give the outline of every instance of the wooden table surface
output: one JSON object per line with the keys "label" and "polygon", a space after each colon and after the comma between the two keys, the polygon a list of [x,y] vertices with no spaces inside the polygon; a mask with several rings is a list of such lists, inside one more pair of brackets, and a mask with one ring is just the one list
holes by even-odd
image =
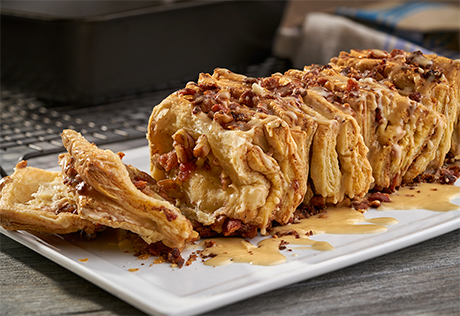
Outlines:
{"label": "wooden table surface", "polygon": [[[460,229],[410,247],[327,274],[275,290],[210,312],[204,315],[460,315]],[[0,268],[0,315],[144,315],[144,313],[108,293],[89,282],[5,236],[1,235]]]}

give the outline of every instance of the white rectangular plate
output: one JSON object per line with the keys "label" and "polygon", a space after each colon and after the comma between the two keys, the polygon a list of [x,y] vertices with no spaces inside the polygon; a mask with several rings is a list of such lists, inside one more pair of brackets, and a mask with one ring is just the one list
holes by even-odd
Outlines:
{"label": "white rectangular plate", "polygon": [[[233,264],[217,267],[205,266],[199,259],[189,266],[185,266],[181,269],[173,268],[168,264],[152,264],[153,258],[142,260],[135,258],[132,252],[128,253],[115,247],[103,247],[100,241],[85,242],[75,241],[56,235],[35,235],[22,231],[12,232],[0,228],[0,232],[39,253],[147,313],[157,315],[189,315],[201,313],[281,287],[326,273],[409,246],[451,231],[460,228],[460,211],[434,212],[425,210],[397,211],[379,211],[372,209],[365,214],[366,219],[377,217],[392,217],[398,220],[399,224],[388,226],[388,232],[368,235],[314,235],[310,239],[327,241],[336,249],[332,251],[297,250],[281,252],[288,258],[286,263],[274,266],[259,266],[247,264]],[[125,152],[124,162],[145,171],[149,170],[148,148],[142,147]],[[183,254],[185,260],[194,249],[188,249]],[[460,197],[451,201],[460,206]],[[261,238],[256,238],[252,243],[256,244]],[[133,273],[129,269],[138,269]]]}

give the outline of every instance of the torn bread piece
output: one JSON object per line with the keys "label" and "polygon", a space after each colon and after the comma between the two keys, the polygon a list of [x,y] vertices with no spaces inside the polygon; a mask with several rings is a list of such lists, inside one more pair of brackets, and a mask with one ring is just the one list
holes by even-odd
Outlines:
{"label": "torn bread piece", "polygon": [[274,115],[257,110],[257,104],[252,104],[253,96],[241,84],[231,87],[223,85],[209,75],[201,74],[198,83],[190,83],[183,89],[169,96],[154,108],[149,122],[148,135],[151,158],[151,174],[165,190],[171,189],[169,195],[176,196],[176,204],[187,217],[192,220],[203,236],[206,229],[210,234],[237,235],[247,237],[255,237],[259,228],[263,235],[274,220],[284,225],[291,220],[293,212],[302,201],[306,191],[308,134],[298,128],[294,132],[285,121]]}
{"label": "torn bread piece", "polygon": [[[91,144],[78,133],[71,130],[64,130],[62,134],[63,143],[68,152],[58,157],[64,177],[64,181],[74,192],[78,198],[77,202],[78,214],[83,218],[99,224],[115,228],[121,228],[138,234],[146,243],[151,244],[160,241],[168,247],[182,250],[187,242],[195,239],[198,235],[193,230],[190,222],[181,214],[179,210],[147,186],[151,181],[149,176],[124,165],[119,155],[109,150],[102,150]],[[130,176],[134,176],[133,180]]]}
{"label": "torn bread piece", "polygon": [[32,167],[27,167],[27,162],[23,161],[17,164],[13,174],[2,179],[0,183],[0,225],[6,229],[11,230],[25,230],[43,233],[50,233],[65,234],[72,233],[83,230],[90,236],[98,230],[100,226],[82,218],[77,213],[77,196],[64,184],[61,172],[44,170]]}

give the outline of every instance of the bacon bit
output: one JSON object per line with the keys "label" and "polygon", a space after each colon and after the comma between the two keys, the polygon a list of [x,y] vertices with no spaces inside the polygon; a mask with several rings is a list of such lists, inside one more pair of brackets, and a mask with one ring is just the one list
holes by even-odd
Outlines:
{"label": "bacon bit", "polygon": [[133,183],[136,187],[138,190],[142,190],[145,189],[146,185],[147,185],[147,181],[143,180],[134,180]]}
{"label": "bacon bit", "polygon": [[253,108],[256,104],[255,100],[258,99],[256,94],[251,90],[247,90],[249,91],[246,91],[241,95],[239,99],[239,103],[247,106],[251,108]]}
{"label": "bacon bit", "polygon": [[190,88],[185,88],[178,91],[179,96],[180,95],[193,95],[197,92],[194,89]]}
{"label": "bacon bit", "polygon": [[287,246],[285,246],[289,244],[290,243],[284,240],[281,240],[278,248],[280,249],[278,250],[283,250],[287,248]]}
{"label": "bacon bit", "polygon": [[126,156],[125,155],[123,152],[118,152],[117,154],[121,160],[122,159]]}
{"label": "bacon bit", "polygon": [[242,225],[240,229],[233,234],[235,236],[239,236],[243,238],[247,238],[250,239],[255,238],[258,234],[258,227],[254,225],[251,225],[242,223]]}
{"label": "bacon bit", "polygon": [[347,81],[347,85],[346,88],[347,92],[352,92],[352,91],[356,92],[359,91],[359,87],[358,82],[354,80],[349,78]]}
{"label": "bacon bit", "polygon": [[377,201],[375,200],[382,202],[391,202],[391,199],[389,195],[390,194],[378,192],[374,192],[368,197],[368,201]]}
{"label": "bacon bit", "polygon": [[165,215],[167,220],[170,222],[176,219],[177,219],[177,214],[170,210],[165,208],[160,209],[162,210]]}
{"label": "bacon bit", "polygon": [[197,260],[198,256],[195,252],[192,252],[189,257],[185,264],[186,266],[190,266],[192,263],[193,262]]}
{"label": "bacon bit", "polygon": [[224,236],[228,236],[240,229],[242,225],[242,223],[241,221],[236,219],[226,218],[226,219],[222,227],[223,232]]}
{"label": "bacon bit", "polygon": [[316,82],[319,85],[324,86],[328,81],[328,79],[323,77],[321,77],[317,79]]}
{"label": "bacon bit", "polygon": [[194,162],[192,161],[187,161],[189,162],[181,163],[179,167],[179,172],[177,176],[178,179],[183,182],[184,181],[185,181],[190,177],[192,173],[196,168],[196,166]]}
{"label": "bacon bit", "polygon": [[356,201],[351,204],[351,205],[354,209],[359,211],[362,210],[366,210],[370,207],[369,203],[370,205],[369,201],[365,201],[357,202]]}
{"label": "bacon bit", "polygon": [[197,86],[200,86],[198,87],[204,90],[213,90],[219,88],[219,86],[215,83],[208,82],[204,83],[201,83]]}
{"label": "bacon bit", "polygon": [[421,94],[418,92],[413,92],[409,94],[409,98],[412,100],[417,101],[415,102],[420,102],[421,98]]}
{"label": "bacon bit", "polygon": [[217,112],[221,111],[223,113],[228,113],[229,111],[229,109],[223,105],[218,103],[216,104],[214,104],[211,109],[213,112]]}
{"label": "bacon bit", "polygon": [[173,263],[171,264],[176,264],[180,269],[186,261],[181,257],[181,253],[179,249],[174,247],[170,253],[168,253],[167,261]]}
{"label": "bacon bit", "polygon": [[260,86],[267,89],[268,90],[273,90],[279,87],[279,82],[276,78],[270,77],[266,78],[264,78],[259,82]]}
{"label": "bacon bit", "polygon": [[398,55],[405,55],[405,51],[400,49],[393,49],[390,54],[391,57],[394,57]]}
{"label": "bacon bit", "polygon": [[445,174],[442,176],[441,183],[446,184],[453,184],[456,180],[456,179],[453,175],[449,174]]}

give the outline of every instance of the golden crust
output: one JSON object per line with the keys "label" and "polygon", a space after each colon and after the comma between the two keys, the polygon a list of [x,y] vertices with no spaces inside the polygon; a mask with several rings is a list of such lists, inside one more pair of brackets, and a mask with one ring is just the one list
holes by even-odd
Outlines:
{"label": "golden crust", "polygon": [[22,162],[17,165],[13,174],[1,180],[0,189],[0,223],[3,228],[10,230],[28,230],[43,233],[53,233],[64,234],[76,232],[83,229],[87,234],[93,234],[97,227],[90,221],[83,219],[76,214],[76,206],[77,200],[75,195],[63,183],[63,179],[60,172],[47,171],[31,167],[26,167],[26,163]]}
{"label": "golden crust", "polygon": [[[337,113],[349,113],[355,118],[366,145],[369,150],[367,157],[372,168],[372,174],[374,178],[374,188],[378,190],[388,189],[393,190],[405,181],[409,181],[419,174],[425,171],[430,161],[434,159],[435,151],[439,144],[445,127],[445,117],[419,103],[401,95],[395,90],[370,78],[360,77],[358,73],[343,68],[328,66],[324,67],[306,67],[304,71],[290,70],[285,74],[305,83],[309,94],[320,95],[321,99],[333,102],[336,112],[331,112],[336,117],[340,117]],[[315,106],[316,111],[324,112],[326,107]],[[341,135],[348,135],[345,131]]]}
{"label": "golden crust", "polygon": [[71,184],[78,196],[78,212],[81,217],[99,224],[115,228],[122,228],[136,233],[149,244],[161,241],[168,247],[183,249],[187,241],[191,241],[195,236],[190,223],[176,208],[153,191],[149,195],[142,192],[133,184],[130,174],[118,155],[109,150],[101,150],[84,139],[79,133],[69,130],[64,130],[62,134],[63,143],[69,154],[60,155],[60,164],[63,172],[67,177],[67,182]]}
{"label": "golden crust", "polygon": [[[283,75],[275,74],[265,80],[269,82],[262,81],[262,85],[267,87],[274,86],[273,92],[278,89],[283,90],[284,101],[292,104],[306,116],[311,117],[318,125],[316,132],[312,134],[313,140],[311,149],[310,168],[310,177],[312,185],[312,194],[324,197],[326,202],[334,204],[341,202],[346,197],[353,199],[364,196],[368,191],[373,180],[371,167],[366,157],[368,150],[360,133],[360,128],[353,116],[339,110],[331,103],[315,91],[306,86],[298,77],[304,74],[293,70],[287,72]],[[271,93],[270,98],[276,98],[275,93]],[[296,91],[301,91],[305,92],[297,96]]]}
{"label": "golden crust", "polygon": [[379,50],[353,50],[349,53],[341,52],[339,56],[331,59],[332,63],[361,71],[364,76],[373,78],[381,82],[387,81],[395,86],[401,94],[419,102],[445,116],[446,120],[446,126],[440,143],[436,150],[436,156],[429,165],[430,170],[436,170],[443,165],[445,156],[449,151],[456,156],[460,154],[460,144],[459,107],[460,63],[444,57],[433,55],[424,55],[420,52],[411,53],[400,50],[393,50],[391,53]]}

